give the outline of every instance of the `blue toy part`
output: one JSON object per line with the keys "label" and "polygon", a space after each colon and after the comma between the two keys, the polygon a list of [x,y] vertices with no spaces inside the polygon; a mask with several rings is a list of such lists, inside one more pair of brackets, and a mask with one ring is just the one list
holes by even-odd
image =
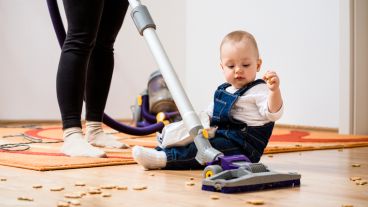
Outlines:
{"label": "blue toy part", "polygon": [[281,173],[269,170],[266,166],[261,163],[251,163],[247,157],[243,155],[235,155],[233,156],[219,156],[216,160],[212,162],[204,169],[203,176],[205,178],[202,182],[202,190],[211,191],[215,191],[225,193],[232,193],[253,191],[273,188],[290,187],[300,186],[300,181],[301,175],[296,173]]}

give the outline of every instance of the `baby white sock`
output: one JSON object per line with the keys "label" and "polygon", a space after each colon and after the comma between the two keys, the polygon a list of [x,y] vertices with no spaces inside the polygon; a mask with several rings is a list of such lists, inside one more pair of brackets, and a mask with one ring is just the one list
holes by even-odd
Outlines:
{"label": "baby white sock", "polygon": [[94,147],[88,143],[86,139],[83,138],[82,129],[79,127],[71,127],[73,128],[68,128],[64,130],[63,134],[64,142],[62,147],[61,148],[61,152],[68,156],[75,157],[83,156],[90,157],[106,157],[105,152],[102,150]]}
{"label": "baby white sock", "polygon": [[129,146],[121,142],[119,142],[115,136],[109,134],[105,134],[102,128],[102,124],[101,122],[87,121],[86,124],[86,135],[88,142],[92,144],[94,146],[101,147],[120,148],[128,148]]}
{"label": "baby white sock", "polygon": [[139,146],[134,146],[132,149],[132,155],[135,161],[146,169],[158,169],[162,168],[166,166],[167,158],[165,152]]}

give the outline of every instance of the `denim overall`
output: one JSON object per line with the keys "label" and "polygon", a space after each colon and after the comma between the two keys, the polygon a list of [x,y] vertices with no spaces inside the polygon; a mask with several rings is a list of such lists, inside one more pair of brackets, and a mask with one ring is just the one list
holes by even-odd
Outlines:
{"label": "denim overall", "polygon": [[215,137],[225,137],[235,142],[238,146],[242,148],[242,154],[246,155],[252,162],[258,162],[267,144],[272,132],[274,126],[274,122],[270,122],[262,126],[247,126],[247,124],[239,121],[233,118],[230,113],[232,108],[239,97],[254,86],[260,84],[266,84],[263,80],[259,79],[250,83],[244,87],[240,89],[233,94],[226,91],[226,88],[230,86],[227,82],[219,86],[215,93],[214,98],[214,106],[213,115],[211,121],[211,126],[218,126]]}
{"label": "denim overall", "polygon": [[[218,128],[215,137],[209,139],[210,143],[212,147],[222,152],[225,156],[241,154],[245,155],[253,162],[258,162],[266,146],[271,135],[274,124],[274,121],[261,126],[248,127],[246,124],[236,120],[230,116],[230,111],[237,99],[252,87],[258,84],[264,84],[264,80],[257,80],[232,94],[224,90],[231,84],[223,84],[219,86],[215,93],[215,98],[213,116],[211,120],[211,126],[217,126]],[[186,146],[182,146],[167,148],[163,148],[157,147],[156,150],[165,152],[167,160],[166,166],[164,169],[176,170],[199,169],[204,168],[204,166],[200,165],[196,160],[197,149],[194,142]]]}

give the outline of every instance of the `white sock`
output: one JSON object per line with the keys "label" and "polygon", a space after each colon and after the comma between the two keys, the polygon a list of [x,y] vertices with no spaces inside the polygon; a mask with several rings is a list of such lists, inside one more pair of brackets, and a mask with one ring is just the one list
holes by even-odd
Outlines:
{"label": "white sock", "polygon": [[134,146],[132,149],[132,155],[135,161],[146,169],[158,169],[162,168],[166,166],[167,158],[165,152],[139,146]]}
{"label": "white sock", "polygon": [[87,157],[106,157],[105,152],[102,150],[94,147],[88,143],[86,139],[83,138],[82,129],[78,127],[71,127],[73,128],[68,128],[64,130],[63,136],[64,140],[63,146],[61,148],[61,152],[68,156],[74,157],[78,157],[82,156]]}
{"label": "white sock", "polygon": [[102,147],[119,148],[124,149],[122,148],[127,148],[130,146],[129,145],[119,142],[115,136],[109,134],[105,134],[102,128],[102,124],[101,122],[87,121],[86,124],[86,135],[88,142],[92,144],[93,146]]}

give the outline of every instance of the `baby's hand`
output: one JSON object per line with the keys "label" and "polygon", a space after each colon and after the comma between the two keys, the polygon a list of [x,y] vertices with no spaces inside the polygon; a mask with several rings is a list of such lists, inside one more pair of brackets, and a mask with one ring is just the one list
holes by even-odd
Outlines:
{"label": "baby's hand", "polygon": [[264,74],[263,79],[264,80],[265,80],[269,89],[272,91],[278,90],[279,89],[280,81],[275,71],[268,71]]}

